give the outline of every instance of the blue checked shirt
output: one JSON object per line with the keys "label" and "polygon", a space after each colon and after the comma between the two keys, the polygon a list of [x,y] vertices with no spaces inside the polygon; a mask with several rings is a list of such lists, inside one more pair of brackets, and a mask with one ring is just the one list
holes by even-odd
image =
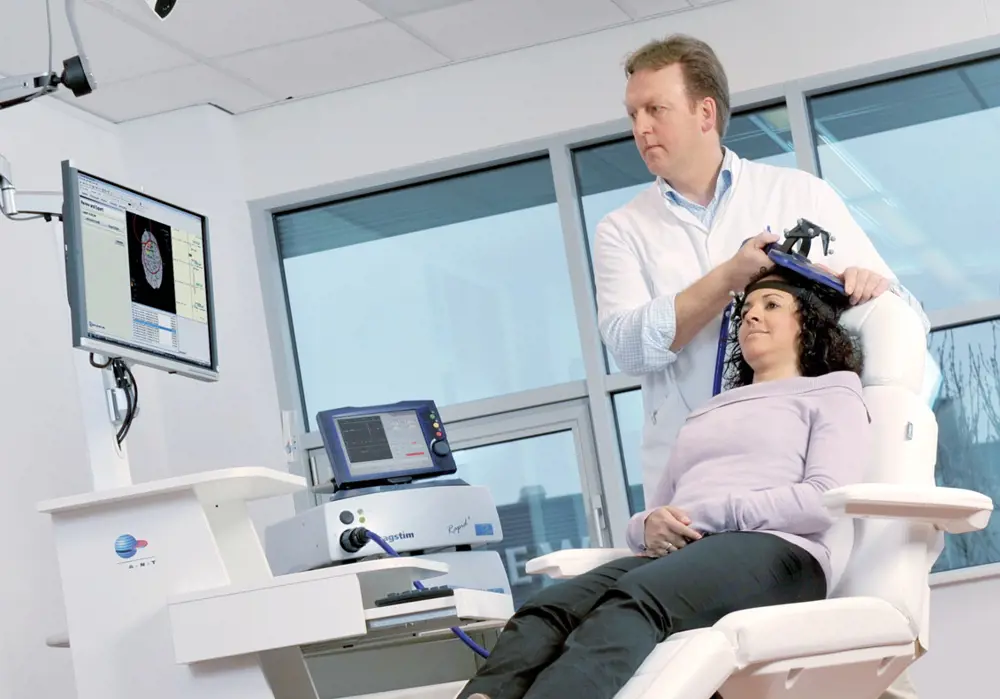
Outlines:
{"label": "blue checked shirt", "polygon": [[[674,294],[657,298],[645,308],[641,314],[632,314],[610,318],[603,329],[609,345],[617,348],[615,359],[620,369],[628,373],[645,373],[649,367],[666,365],[676,359],[676,353],[669,350],[676,332],[676,320]],[[733,179],[732,163],[735,156],[731,150],[725,148],[723,161],[713,197],[707,204],[703,206],[686,198],[661,178],[657,178],[657,185],[663,198],[665,206],[682,208],[691,213],[706,229],[710,229],[722,203],[731,190]],[[641,328],[641,334],[633,332],[635,323]]]}
{"label": "blue checked shirt", "polygon": [[663,178],[658,178],[657,184],[668,205],[676,206],[684,209],[691,213],[706,229],[710,229],[720,207],[731,187],[733,178],[732,163],[734,156],[732,151],[725,149],[722,167],[716,182],[715,191],[712,200],[703,206],[689,200],[675,190]]}

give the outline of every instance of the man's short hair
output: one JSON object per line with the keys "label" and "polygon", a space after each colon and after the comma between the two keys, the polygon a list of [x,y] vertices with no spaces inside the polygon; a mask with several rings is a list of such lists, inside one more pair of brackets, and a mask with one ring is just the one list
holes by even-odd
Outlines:
{"label": "man's short hair", "polygon": [[717,109],[717,128],[720,138],[724,136],[729,123],[731,110],[728,80],[724,69],[714,50],[706,43],[693,37],[681,34],[674,34],[666,38],[650,41],[630,55],[626,61],[625,72],[628,77],[641,70],[660,70],[674,64],[680,64],[689,98],[693,101],[710,97],[715,101]]}

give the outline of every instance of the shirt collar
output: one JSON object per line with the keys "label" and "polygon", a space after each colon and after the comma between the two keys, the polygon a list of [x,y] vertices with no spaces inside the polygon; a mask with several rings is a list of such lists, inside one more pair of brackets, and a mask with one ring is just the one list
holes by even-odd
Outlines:
{"label": "shirt collar", "polygon": [[[716,201],[728,190],[732,183],[735,154],[731,149],[723,147],[723,160],[719,175],[716,181],[715,191],[712,199],[707,206]],[[670,203],[705,208],[687,199],[672,187],[661,177],[657,177],[657,183],[661,193]]]}

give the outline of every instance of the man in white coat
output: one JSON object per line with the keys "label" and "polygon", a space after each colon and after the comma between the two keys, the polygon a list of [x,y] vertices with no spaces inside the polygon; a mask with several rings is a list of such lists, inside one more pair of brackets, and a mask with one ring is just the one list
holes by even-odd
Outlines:
{"label": "man in white coat", "polygon": [[[600,332],[609,351],[623,372],[641,376],[644,411],[642,462],[644,491],[652,492],[667,461],[673,442],[688,413],[712,396],[722,313],[732,298],[730,292],[742,290],[753,274],[770,264],[762,248],[804,218],[830,231],[836,239],[823,263],[842,277],[853,304],[861,303],[888,291],[906,298],[928,323],[918,303],[900,284],[829,183],[803,171],[747,161],[721,145],[730,116],[728,79],[711,47],[691,37],[675,36],[652,42],[636,51],[626,63],[626,105],[638,150],[656,181],[628,203],[607,215],[597,226],[594,241],[594,263]],[[881,699],[917,699],[905,672]]]}

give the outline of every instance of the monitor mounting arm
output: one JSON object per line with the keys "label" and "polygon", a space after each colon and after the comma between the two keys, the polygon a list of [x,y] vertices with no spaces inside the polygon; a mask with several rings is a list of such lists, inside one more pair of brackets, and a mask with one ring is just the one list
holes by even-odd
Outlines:
{"label": "monitor mounting arm", "polygon": [[15,221],[23,221],[41,217],[47,221],[62,220],[62,192],[26,191],[18,192],[14,186],[12,170],[9,160],[0,153],[0,212],[9,219]]}
{"label": "monitor mounting arm", "polygon": [[[123,371],[131,377],[127,362],[121,358],[111,357],[98,358],[93,354],[75,353],[76,373],[84,409],[83,413],[91,467],[92,485],[95,490],[124,486],[131,484],[131,473],[122,429],[126,421],[130,422],[139,413],[137,404],[129,409],[131,398],[125,392],[135,389],[127,386],[123,376]],[[63,220],[63,195],[62,191],[46,192],[17,191],[13,184],[12,168],[7,158],[0,154],[0,213],[10,220],[23,221],[43,218],[47,221]]]}
{"label": "monitor mounting arm", "polygon": [[[76,18],[76,0],[66,0],[66,15],[78,55],[72,57],[63,61],[63,69],[61,73],[52,72],[50,64],[48,72],[40,74],[30,74],[0,78],[0,109],[12,107],[55,92],[62,85],[70,89],[77,98],[92,93],[96,86],[83,46]],[[49,20],[51,30],[51,14]]]}

